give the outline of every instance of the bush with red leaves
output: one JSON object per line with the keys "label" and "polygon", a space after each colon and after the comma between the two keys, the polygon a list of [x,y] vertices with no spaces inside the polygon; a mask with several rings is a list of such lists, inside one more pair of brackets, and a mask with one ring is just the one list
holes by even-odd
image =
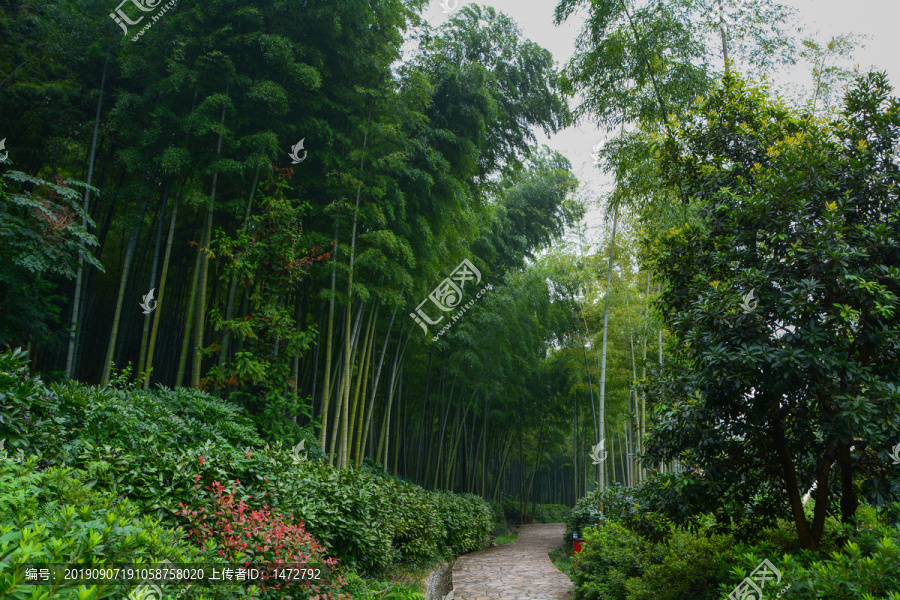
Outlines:
{"label": "bush with red leaves", "polygon": [[189,520],[185,528],[190,538],[202,545],[211,540],[219,546],[220,556],[246,568],[258,568],[261,574],[258,583],[266,597],[320,600],[349,598],[340,592],[346,582],[336,569],[337,560],[326,555],[325,548],[306,532],[302,522],[293,523],[293,514],[286,517],[267,505],[258,510],[251,510],[246,503],[235,499],[236,487],[230,492],[217,480],[208,488],[212,493],[212,506],[194,510],[182,504],[177,514]]}

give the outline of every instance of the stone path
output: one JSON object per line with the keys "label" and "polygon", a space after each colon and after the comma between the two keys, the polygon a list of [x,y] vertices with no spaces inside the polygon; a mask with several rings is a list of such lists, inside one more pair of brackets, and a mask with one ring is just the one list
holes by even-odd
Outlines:
{"label": "stone path", "polygon": [[548,552],[563,545],[565,525],[561,523],[525,525],[519,528],[517,541],[511,543],[460,556],[453,567],[454,600],[564,600],[572,598],[573,585],[567,576],[556,568],[548,557]]}

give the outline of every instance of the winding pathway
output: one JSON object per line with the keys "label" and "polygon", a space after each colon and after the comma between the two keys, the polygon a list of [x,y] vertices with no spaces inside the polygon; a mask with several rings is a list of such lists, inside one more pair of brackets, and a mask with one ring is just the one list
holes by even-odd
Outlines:
{"label": "winding pathway", "polygon": [[517,541],[461,556],[456,560],[453,569],[454,600],[567,600],[572,598],[573,585],[567,576],[556,568],[548,557],[548,552],[563,545],[565,525],[561,523],[525,525],[519,528]]}

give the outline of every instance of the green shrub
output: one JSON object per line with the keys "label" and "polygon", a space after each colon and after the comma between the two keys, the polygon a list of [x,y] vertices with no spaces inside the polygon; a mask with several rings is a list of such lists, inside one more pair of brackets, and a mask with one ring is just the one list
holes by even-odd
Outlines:
{"label": "green shrub", "polygon": [[608,521],[596,528],[588,527],[583,532],[586,543],[580,552],[574,555],[571,576],[576,585],[576,600],[626,600],[626,581],[642,575],[645,565],[651,562],[659,562],[662,558],[650,556],[654,549],[652,544],[623,526],[614,522]]}
{"label": "green shrub", "polygon": [[573,531],[583,531],[586,527],[599,525],[608,521],[614,521],[623,525],[649,539],[656,541],[664,539],[672,529],[672,521],[654,510],[657,491],[653,479],[647,479],[638,486],[629,488],[616,484],[601,491],[591,492],[579,499],[566,521],[565,539],[567,543],[572,539]]}
{"label": "green shrub", "polygon": [[[227,566],[217,556],[217,546],[209,545],[199,549],[189,543],[181,532],[166,528],[153,518],[142,515],[134,504],[88,487],[80,478],[84,474],[68,468],[51,468],[42,472],[37,470],[37,457],[22,463],[0,458],[0,563],[3,567],[0,577],[0,597],[17,598],[49,598],[71,600],[78,598],[121,598],[127,596],[123,584],[97,584],[93,596],[80,594],[78,583],[60,583],[53,587],[36,587],[25,585],[24,571],[10,568],[24,563],[105,564],[113,562],[155,564],[163,562]],[[255,594],[255,587],[224,586],[220,588],[191,587],[182,597],[188,599],[205,597],[225,599],[248,598]]]}
{"label": "green shrub", "polygon": [[534,507],[534,523],[564,523],[569,520],[571,513],[571,508],[564,505],[556,504],[536,504]]}
{"label": "green shrub", "polygon": [[59,405],[54,398],[48,397],[47,389],[38,375],[30,375],[27,366],[27,355],[19,349],[0,353],[0,439],[4,440],[6,451],[14,453],[19,450],[29,453],[49,448],[59,448],[61,443],[59,436],[61,426],[67,424],[67,419],[60,414]]}
{"label": "green shrub", "polygon": [[782,586],[787,581],[791,586],[788,598],[800,600],[827,598],[831,600],[900,600],[900,528],[870,523],[860,525],[859,529],[853,526],[832,522],[830,530],[825,532],[828,537],[844,537],[848,542],[839,550],[814,553],[805,552],[779,557],[767,556],[754,552],[741,555],[732,572],[729,591],[764,558],[769,558],[783,574]]}
{"label": "green shrub", "polygon": [[491,512],[492,525],[490,531],[490,535],[500,535],[509,531],[509,523],[506,518],[502,503],[498,502],[489,502],[489,508]]}
{"label": "green shrub", "polygon": [[697,534],[678,529],[667,540],[657,543],[655,550],[656,556],[665,555],[661,562],[644,563],[641,577],[628,580],[625,584],[627,600],[717,600],[719,586],[729,579],[729,572],[732,562],[729,550],[733,543],[731,536]]}
{"label": "green shrub", "polygon": [[255,509],[267,504],[304,521],[305,529],[327,548],[328,553],[364,573],[380,572],[399,561],[421,562],[451,552],[460,553],[480,548],[493,524],[490,506],[477,496],[432,492],[365,467],[359,471],[335,469],[316,459],[324,456],[316,441],[308,436],[306,458],[296,459],[287,446],[263,443],[240,407],[191,389],[140,391],[120,381],[104,389],[68,381],[48,386],[29,374],[23,354],[10,352],[0,354],[0,431],[11,440],[6,451],[14,455],[40,454],[42,468],[63,466],[78,469],[86,485],[130,501],[139,512],[153,516],[164,526],[175,527],[179,522],[174,513],[183,505],[197,509],[212,500],[203,490],[216,481],[239,481],[239,499]]}
{"label": "green shrub", "polygon": [[493,529],[495,514],[490,505],[481,498],[473,494],[457,494],[445,492],[432,492],[437,500],[437,506],[446,531],[446,536],[444,542],[449,551],[459,554],[479,549],[487,542],[489,531]]}
{"label": "green shrub", "polygon": [[379,481],[373,478],[379,489],[378,500],[376,504],[377,523],[389,533],[393,546],[400,549],[402,560],[418,564],[441,554],[445,549],[445,542],[447,534],[435,495],[409,483],[383,478]]}
{"label": "green shrub", "polygon": [[[572,509],[564,505],[556,504],[536,504],[532,506],[530,502],[526,508],[530,523],[548,523],[567,522],[570,517]],[[495,521],[505,529],[507,525],[522,523],[522,515],[519,501],[509,498],[504,498],[500,503],[492,503],[492,509],[495,513]]]}

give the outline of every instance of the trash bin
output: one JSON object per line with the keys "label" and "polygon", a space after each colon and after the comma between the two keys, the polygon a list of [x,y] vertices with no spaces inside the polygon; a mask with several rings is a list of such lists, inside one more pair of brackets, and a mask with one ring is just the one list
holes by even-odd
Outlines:
{"label": "trash bin", "polygon": [[577,531],[573,531],[574,552],[577,553],[581,552],[585,540],[581,537]]}

